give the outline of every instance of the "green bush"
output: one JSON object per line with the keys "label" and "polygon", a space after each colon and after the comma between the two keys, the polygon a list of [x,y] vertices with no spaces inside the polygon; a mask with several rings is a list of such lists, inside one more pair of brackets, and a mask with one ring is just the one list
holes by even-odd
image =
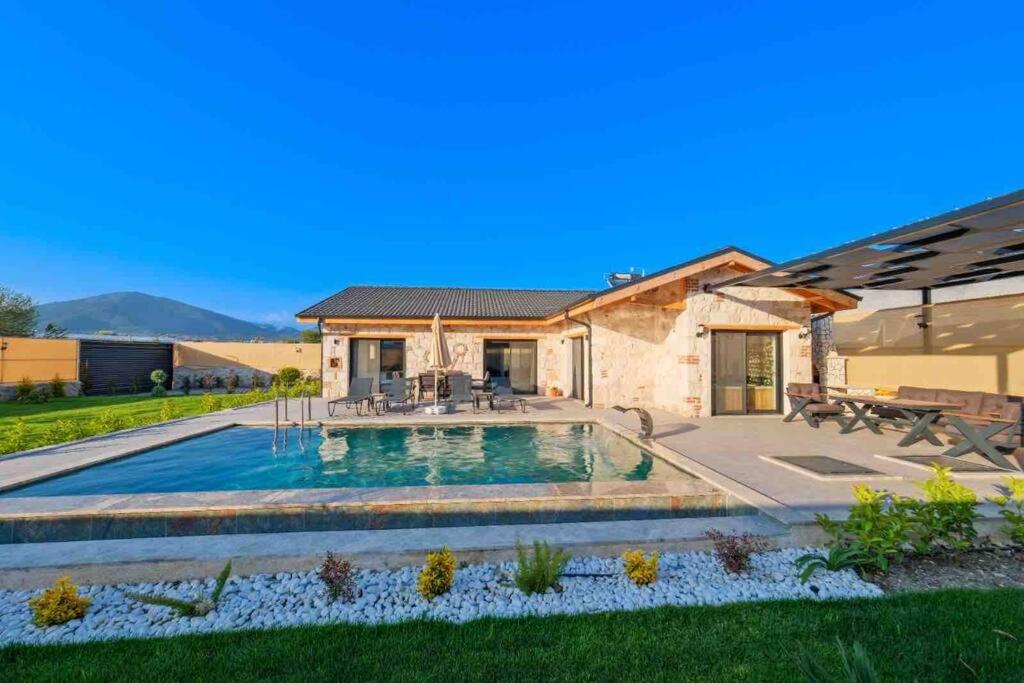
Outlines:
{"label": "green bush", "polygon": [[800,571],[799,576],[801,583],[806,583],[819,568],[834,572],[850,568],[859,570],[867,563],[868,557],[859,547],[853,546],[846,547],[840,546],[831,547],[826,556],[819,553],[811,553],[803,555],[793,562]]}
{"label": "green bush", "polygon": [[226,389],[229,394],[233,394],[238,388],[240,383],[239,376],[235,373],[233,371],[229,371],[226,380]]}
{"label": "green bush", "polygon": [[112,408],[108,408],[100,413],[93,421],[91,426],[93,433],[98,434],[107,433],[124,429],[128,426],[126,419],[120,415]]}
{"label": "green bush", "polygon": [[23,402],[35,391],[35,385],[28,376],[24,376],[15,386],[14,401]]}
{"label": "green bush", "polygon": [[183,394],[187,396],[191,394],[192,384],[192,378],[188,375],[186,375],[179,380],[179,386]]}
{"label": "green bush", "polygon": [[833,547],[854,547],[863,553],[864,561],[861,568],[866,571],[887,571],[892,560],[901,556],[911,540],[914,526],[913,515],[916,501],[883,491],[875,490],[863,484],[853,486],[856,502],[850,509],[846,522],[837,522],[820,513],[816,515],[817,522],[832,538],[829,545]]}
{"label": "green bush", "polygon": [[546,542],[534,540],[532,555],[528,553],[516,540],[518,563],[515,580],[518,587],[522,592],[527,594],[542,593],[555,586],[559,576],[564,569],[571,556],[567,553],[559,549],[552,550]]}
{"label": "green bush", "polygon": [[0,453],[8,454],[25,450],[31,447],[31,439],[28,425],[23,418],[19,418],[12,427],[7,430],[0,444]]}
{"label": "green bush", "polygon": [[991,500],[1001,508],[999,513],[1008,523],[1002,528],[1015,543],[1024,545],[1024,478],[1006,477],[1002,489],[1002,493]]}
{"label": "green bush", "polygon": [[61,398],[66,396],[66,384],[59,374],[55,374],[49,385],[50,395],[54,398]]}
{"label": "green bush", "polygon": [[201,401],[201,407],[204,413],[215,412],[221,410],[223,406],[221,398],[211,393],[205,393]]}
{"label": "green bush", "polygon": [[428,553],[426,563],[418,578],[417,589],[420,595],[427,600],[431,600],[449,591],[454,581],[456,568],[456,560],[449,547],[444,547],[441,551]]}
{"label": "green bush", "polygon": [[151,391],[151,395],[156,398],[162,398],[167,396],[167,391],[165,387],[158,384],[153,387]]}
{"label": "green bush", "polygon": [[301,379],[302,375],[301,371],[297,368],[288,366],[288,367],[281,368],[278,374],[278,378],[287,388],[293,385]]}
{"label": "green bush", "polygon": [[976,495],[972,490],[953,480],[950,475],[951,469],[933,465],[933,478],[917,485],[925,492],[925,501],[917,504],[914,509],[914,520],[916,524],[916,537],[913,541],[914,550],[922,554],[932,552],[938,543],[947,548],[959,551],[967,550],[978,536],[973,523],[980,516],[976,509],[978,502]]}

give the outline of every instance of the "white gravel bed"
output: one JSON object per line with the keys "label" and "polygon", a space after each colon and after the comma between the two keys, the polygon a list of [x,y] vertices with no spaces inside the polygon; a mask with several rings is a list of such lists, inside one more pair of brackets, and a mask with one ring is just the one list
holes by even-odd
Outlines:
{"label": "white gravel bed", "polygon": [[[578,557],[570,561],[560,582],[562,590],[527,597],[514,586],[515,562],[472,565],[458,568],[452,591],[428,603],[415,591],[420,566],[381,571],[362,570],[355,573],[359,596],[353,603],[330,602],[316,572],[265,574],[230,578],[217,608],[204,617],[179,617],[169,608],[141,604],[124,596],[124,591],[161,594],[186,599],[211,594],[215,579],[160,583],[83,586],[80,593],[93,599],[85,618],[56,627],[36,628],[27,601],[42,591],[0,591],[0,646],[16,643],[64,643],[111,639],[160,637],[179,634],[343,622],[366,624],[390,623],[413,619],[430,619],[463,622],[487,616],[508,617],[632,610],[667,605],[709,605],[773,599],[829,599],[882,596],[881,588],[861,580],[852,570],[831,573],[820,569],[806,585],[799,582],[793,560],[814,548],[788,548],[753,555],[749,571],[735,576],[724,571],[712,554],[703,552],[669,553],[662,555],[658,582],[648,587],[636,587],[624,576],[622,558]],[[598,577],[570,575],[574,574],[611,574]]]}

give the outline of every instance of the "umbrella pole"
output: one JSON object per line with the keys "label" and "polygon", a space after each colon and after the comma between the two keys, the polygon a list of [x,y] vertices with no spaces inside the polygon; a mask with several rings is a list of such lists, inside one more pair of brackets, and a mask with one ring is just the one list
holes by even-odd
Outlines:
{"label": "umbrella pole", "polygon": [[438,382],[439,374],[437,368],[435,367],[434,377],[435,381],[434,388],[434,401],[435,409],[438,404]]}

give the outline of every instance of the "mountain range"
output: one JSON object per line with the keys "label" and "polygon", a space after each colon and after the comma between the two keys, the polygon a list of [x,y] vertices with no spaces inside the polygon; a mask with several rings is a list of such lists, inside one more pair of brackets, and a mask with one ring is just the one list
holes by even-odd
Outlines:
{"label": "mountain range", "polygon": [[69,334],[78,335],[104,334],[222,340],[251,340],[257,338],[270,340],[298,338],[300,333],[297,329],[250,322],[167,298],[136,292],[116,292],[72,300],[37,305],[39,330],[51,323],[66,328]]}

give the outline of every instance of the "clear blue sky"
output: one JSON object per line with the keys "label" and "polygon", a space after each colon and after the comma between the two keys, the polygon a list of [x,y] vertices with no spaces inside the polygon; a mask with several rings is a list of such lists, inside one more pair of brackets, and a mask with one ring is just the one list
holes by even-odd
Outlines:
{"label": "clear blue sky", "polygon": [[374,2],[340,3],[52,3],[7,1],[0,5],[0,282],[47,301],[126,289],[159,294],[259,321],[288,323],[292,313],[349,284],[380,283],[531,287],[599,287],[604,272],[634,266],[652,271],[730,243],[779,261],[1024,186],[1024,10],[1019,3],[606,3]]}

